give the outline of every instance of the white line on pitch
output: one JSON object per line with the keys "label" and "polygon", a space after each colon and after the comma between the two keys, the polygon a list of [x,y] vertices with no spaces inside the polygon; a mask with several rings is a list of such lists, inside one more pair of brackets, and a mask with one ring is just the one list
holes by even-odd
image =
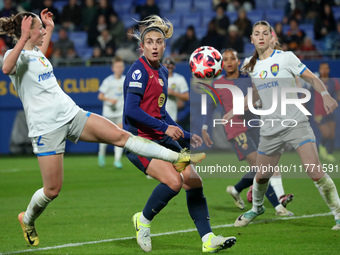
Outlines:
{"label": "white line on pitch", "polygon": [[[91,244],[95,244],[102,243],[118,241],[134,239],[136,237],[134,236],[132,237],[127,237],[110,239],[106,239],[97,241],[93,241],[80,243],[73,243],[55,246],[50,247],[46,247],[34,249],[30,249],[18,251],[8,252],[4,253],[0,253],[0,255],[14,254],[39,251],[50,250],[65,248],[70,247],[74,247]],[[330,213],[314,214],[310,215],[294,216],[264,220],[249,223],[252,224],[258,224],[266,222],[271,222],[283,220],[289,220],[298,219],[328,216],[333,214],[329,212]],[[197,231],[196,227],[195,229],[190,229],[174,231],[155,234],[151,234],[151,236],[162,236],[176,234],[181,233],[185,233]],[[234,226],[234,224],[223,224],[225,225],[212,226],[212,229],[225,228]]]}

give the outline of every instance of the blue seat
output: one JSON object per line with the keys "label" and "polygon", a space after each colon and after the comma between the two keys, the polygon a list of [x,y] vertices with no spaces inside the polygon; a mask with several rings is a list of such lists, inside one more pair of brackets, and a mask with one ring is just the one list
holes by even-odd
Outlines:
{"label": "blue seat", "polygon": [[164,0],[163,1],[159,1],[158,4],[157,4],[161,12],[161,13],[165,14],[171,12],[172,8],[172,1]]}
{"label": "blue seat", "polygon": [[288,1],[286,0],[275,0],[274,3],[274,8],[277,9],[284,9]]}
{"label": "blue seat", "polygon": [[80,48],[76,48],[76,51],[78,55],[79,56],[84,60],[89,60],[87,59],[91,58],[93,52],[93,48],[89,47],[78,47]]}
{"label": "blue seat", "polygon": [[175,13],[171,14],[167,14],[162,17],[168,19],[173,25],[175,30],[176,29],[182,27],[182,15],[180,14]]}
{"label": "blue seat", "polygon": [[336,21],[337,23],[340,19],[340,6],[335,6],[337,7],[332,7],[334,18]]}
{"label": "blue seat", "polygon": [[88,37],[86,32],[69,32],[68,36],[70,40],[72,40],[74,43],[75,48],[82,47],[87,47],[87,41]]}
{"label": "blue seat", "polygon": [[125,0],[123,1],[114,1],[112,6],[116,12],[117,12],[120,17],[121,15],[122,14],[126,14],[131,13],[133,8],[132,4],[132,0]]}
{"label": "blue seat", "polygon": [[190,0],[174,0],[173,5],[173,12],[175,13],[179,13],[186,14],[192,11],[192,1]]}
{"label": "blue seat", "polygon": [[58,40],[59,38],[59,33],[57,32],[53,32],[51,37],[51,41],[54,42]]}
{"label": "blue seat", "polygon": [[216,15],[216,13],[215,12],[211,12],[207,13],[208,12],[204,12],[202,16],[202,26],[203,28],[207,28],[209,23]]}
{"label": "blue seat", "polygon": [[314,40],[314,29],[312,24],[301,24],[300,23],[299,28],[305,32],[306,36],[312,38],[310,39]]}
{"label": "blue seat", "polygon": [[257,10],[261,10],[264,6],[267,9],[273,9],[274,5],[274,1],[272,0],[257,0],[255,1],[256,3],[256,8]]}
{"label": "blue seat", "polygon": [[230,24],[232,24],[237,20],[238,16],[238,12],[226,12],[226,14],[230,21]]}
{"label": "blue seat", "polygon": [[201,13],[192,13],[194,14],[190,14],[184,15],[182,17],[182,27],[186,28],[187,27],[190,25],[193,25],[195,28],[197,30],[201,28]]}
{"label": "blue seat", "polygon": [[265,11],[265,20],[267,21],[273,26],[278,22],[282,22],[284,15],[284,11],[279,9],[269,9]]}
{"label": "blue seat", "polygon": [[202,11],[207,12],[208,10],[212,10],[212,6],[211,2],[213,1],[201,0],[196,0],[193,2],[195,11]]}
{"label": "blue seat", "polygon": [[[124,14],[126,15],[122,15],[121,20],[123,21],[125,28],[128,28],[138,23],[136,22],[138,21],[140,20],[140,15],[138,14]],[[137,21],[135,21],[136,19]]]}
{"label": "blue seat", "polygon": [[67,0],[65,1],[54,1],[53,5],[59,12],[61,15],[64,6],[69,3],[68,2]]}
{"label": "blue seat", "polygon": [[261,10],[254,10],[256,11],[251,11],[247,12],[247,16],[248,18],[252,23],[252,24],[256,23],[256,22],[264,19],[264,12]]}
{"label": "blue seat", "polygon": [[249,56],[253,53],[255,49],[254,45],[250,43],[246,43],[245,45],[244,43],[244,54],[248,56]]}

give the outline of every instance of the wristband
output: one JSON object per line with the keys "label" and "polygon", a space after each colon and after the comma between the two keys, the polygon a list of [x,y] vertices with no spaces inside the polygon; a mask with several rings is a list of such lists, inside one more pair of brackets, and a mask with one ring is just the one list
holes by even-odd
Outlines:
{"label": "wristband", "polygon": [[208,125],[204,124],[203,126],[202,124],[202,130],[207,130],[208,129]]}
{"label": "wristband", "polygon": [[330,93],[326,90],[324,91],[323,91],[320,93],[323,98],[324,95],[328,95]]}

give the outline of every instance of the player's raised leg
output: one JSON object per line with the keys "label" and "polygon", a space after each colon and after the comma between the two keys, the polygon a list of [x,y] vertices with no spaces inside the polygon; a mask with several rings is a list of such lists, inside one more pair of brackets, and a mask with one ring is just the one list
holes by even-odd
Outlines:
{"label": "player's raised leg", "polygon": [[111,144],[116,146],[123,147],[129,151],[143,157],[161,159],[168,162],[175,163],[176,171],[182,171],[191,163],[197,163],[205,158],[205,153],[190,154],[184,153],[178,153],[168,149],[144,138],[132,135],[132,134],[121,129],[116,125],[105,118],[93,113],[89,116],[79,140],[90,142],[99,142]]}

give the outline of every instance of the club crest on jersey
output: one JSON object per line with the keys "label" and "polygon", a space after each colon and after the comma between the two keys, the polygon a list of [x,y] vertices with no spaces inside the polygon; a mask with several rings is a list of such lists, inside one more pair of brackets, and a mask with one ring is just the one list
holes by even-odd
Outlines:
{"label": "club crest on jersey", "polygon": [[46,57],[40,57],[39,59],[40,63],[42,63],[44,67],[48,67],[48,64],[44,62],[46,61],[45,58]]}
{"label": "club crest on jersey", "polygon": [[165,101],[165,94],[163,93],[159,96],[158,101],[158,106],[161,107],[164,105]]}
{"label": "club crest on jersey", "polygon": [[172,84],[171,85],[171,89],[174,89],[172,90],[176,89],[176,84],[174,83]]}
{"label": "club crest on jersey", "polygon": [[139,69],[135,70],[132,74],[132,78],[135,80],[137,80],[141,79],[142,75],[141,71]]}
{"label": "club crest on jersey", "polygon": [[279,72],[279,65],[277,64],[273,64],[271,67],[271,72],[275,77]]}
{"label": "club crest on jersey", "polygon": [[259,75],[261,79],[265,79],[267,76],[267,71],[262,71],[262,73],[261,71]]}
{"label": "club crest on jersey", "polygon": [[164,83],[162,79],[159,79],[159,82],[161,86],[164,86]]}

